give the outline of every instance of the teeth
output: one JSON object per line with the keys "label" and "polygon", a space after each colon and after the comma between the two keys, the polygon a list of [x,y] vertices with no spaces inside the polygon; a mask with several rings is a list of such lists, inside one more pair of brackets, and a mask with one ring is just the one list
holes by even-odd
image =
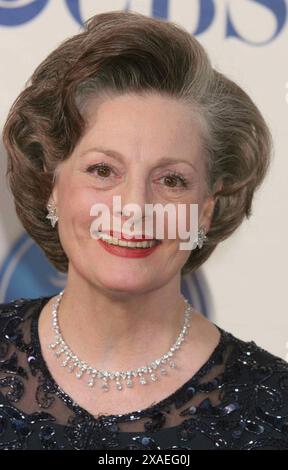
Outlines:
{"label": "teeth", "polygon": [[108,234],[103,234],[105,233],[98,232],[98,238],[100,238],[111,244],[124,247],[135,248],[148,248],[154,246],[157,242],[154,240],[151,241],[135,242],[121,240],[117,238],[109,236]]}

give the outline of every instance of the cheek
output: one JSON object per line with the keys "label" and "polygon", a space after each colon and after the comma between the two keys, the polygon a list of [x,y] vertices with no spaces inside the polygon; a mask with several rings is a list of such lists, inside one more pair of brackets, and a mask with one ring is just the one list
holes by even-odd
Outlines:
{"label": "cheek", "polygon": [[84,232],[85,238],[90,237],[90,225],[96,216],[90,215],[91,208],[96,204],[105,204],[111,211],[112,205],[112,197],[102,193],[100,196],[95,189],[89,188],[74,188],[71,192],[66,194],[62,201],[61,214],[59,216],[66,225],[62,228],[68,227],[73,230],[73,232],[82,237]]}

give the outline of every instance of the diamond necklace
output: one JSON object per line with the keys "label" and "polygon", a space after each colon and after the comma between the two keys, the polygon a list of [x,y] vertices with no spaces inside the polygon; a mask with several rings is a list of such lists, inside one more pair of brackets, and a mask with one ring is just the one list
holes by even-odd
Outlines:
{"label": "diamond necklace", "polygon": [[165,366],[169,365],[173,369],[177,367],[175,363],[172,359],[177,349],[179,349],[187,334],[191,324],[190,320],[192,308],[188,301],[183,295],[181,296],[185,303],[184,320],[182,329],[175,342],[168,352],[159,358],[147,365],[133,370],[121,371],[103,371],[95,368],[80,360],[70,349],[62,337],[58,321],[58,310],[60,301],[64,292],[64,289],[58,295],[54,304],[52,304],[52,325],[55,335],[54,343],[49,343],[49,348],[54,350],[54,355],[62,361],[61,366],[68,369],[70,373],[75,372],[76,379],[80,379],[86,376],[86,382],[89,387],[94,387],[97,378],[99,379],[101,388],[105,391],[109,391],[109,382],[115,381],[117,390],[122,390],[124,382],[128,388],[133,386],[133,378],[138,378],[141,385],[145,385],[148,381],[144,376],[149,375],[152,382],[157,381],[159,378],[156,373],[157,369],[160,369],[160,375],[166,375],[167,373]]}

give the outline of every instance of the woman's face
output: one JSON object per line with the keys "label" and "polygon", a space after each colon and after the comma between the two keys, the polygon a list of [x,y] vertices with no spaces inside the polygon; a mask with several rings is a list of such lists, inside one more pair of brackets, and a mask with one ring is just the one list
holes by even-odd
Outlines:
{"label": "woman's face", "polygon": [[[199,130],[196,119],[185,105],[173,99],[155,94],[142,96],[135,94],[124,94],[119,96],[106,98],[102,101],[90,99],[84,111],[87,122],[87,129],[71,155],[58,166],[59,170],[53,191],[53,198],[57,207],[59,236],[64,250],[69,260],[69,269],[93,285],[115,291],[142,292],[162,286],[180,275],[180,271],[190,255],[190,251],[179,248],[180,239],[177,228],[179,219],[176,218],[176,238],[168,239],[168,216],[164,220],[164,238],[148,256],[140,257],[130,257],[109,252],[97,238],[90,236],[91,223],[96,217],[89,214],[94,203],[105,204],[109,209],[111,215],[121,220],[121,229],[129,217],[114,213],[113,196],[120,196],[122,209],[127,204],[134,203],[142,210],[142,218],[143,224],[141,234],[145,232],[145,204],[174,205],[176,210],[179,204],[185,205],[187,218],[187,231],[189,227],[190,217],[189,204],[198,204],[198,225],[205,224],[208,231],[213,205],[212,198],[206,198],[204,164]],[[92,149],[100,148],[112,151],[109,155]],[[174,159],[169,163],[164,158]],[[153,233],[156,239],[156,230],[155,225]],[[157,222],[154,215],[153,222]]]}

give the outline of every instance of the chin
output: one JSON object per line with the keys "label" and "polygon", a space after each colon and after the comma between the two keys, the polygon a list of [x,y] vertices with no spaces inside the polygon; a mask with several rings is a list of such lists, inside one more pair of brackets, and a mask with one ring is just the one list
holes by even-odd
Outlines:
{"label": "chin", "polygon": [[100,272],[94,272],[94,274],[92,282],[99,284],[105,289],[117,292],[130,293],[139,293],[145,291],[150,288],[153,283],[151,277],[147,278],[146,276],[141,277],[138,269],[137,276],[136,276],[135,272],[131,273],[127,272],[127,269],[119,270],[118,273],[111,266],[111,270],[107,269],[103,270]]}

